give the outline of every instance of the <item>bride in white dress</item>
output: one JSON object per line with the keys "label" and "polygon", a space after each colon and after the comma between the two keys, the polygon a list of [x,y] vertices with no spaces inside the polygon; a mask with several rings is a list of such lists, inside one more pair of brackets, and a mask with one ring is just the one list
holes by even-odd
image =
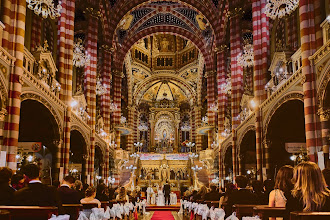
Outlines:
{"label": "bride in white dress", "polygon": [[165,206],[165,199],[162,187],[159,187],[158,190],[157,202],[157,206]]}

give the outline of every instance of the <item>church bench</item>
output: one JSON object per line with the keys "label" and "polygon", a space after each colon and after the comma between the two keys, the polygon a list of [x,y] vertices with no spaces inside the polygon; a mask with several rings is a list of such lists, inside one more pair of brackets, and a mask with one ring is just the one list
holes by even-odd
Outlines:
{"label": "church bench", "polygon": [[207,204],[209,208],[214,207],[215,208],[219,208],[219,201],[204,201],[204,204]]}
{"label": "church bench", "polygon": [[290,220],[329,220],[330,218],[330,212],[291,212],[290,215]]}
{"label": "church bench", "polygon": [[58,208],[56,207],[50,207],[30,206],[0,206],[0,210],[6,210],[10,212],[10,219],[13,220],[48,220],[52,215],[53,214],[57,215],[58,213]]}
{"label": "church bench", "polygon": [[253,214],[254,216],[257,215],[263,220],[267,220],[271,217],[285,217],[287,212],[285,208],[283,207],[270,207],[266,205],[258,205],[253,208]]}
{"label": "church bench", "polygon": [[86,204],[82,204],[82,208],[83,210],[88,209],[98,208],[98,204],[96,203],[90,203]]}
{"label": "church bench", "polygon": [[110,207],[110,203],[107,201],[101,201],[101,208],[104,208],[105,211],[109,205]]}
{"label": "church bench", "polygon": [[253,216],[254,207],[257,205],[246,205],[240,204],[236,204],[232,206],[232,211],[237,213],[236,214],[236,215],[238,219],[242,219],[242,217],[249,216]]}
{"label": "church bench", "polygon": [[6,210],[0,210],[0,220],[10,220],[11,219],[10,216],[10,212]]}
{"label": "church bench", "polygon": [[60,214],[66,214],[70,215],[70,220],[77,220],[79,216],[79,212],[83,209],[83,205],[81,204],[62,204],[62,210]]}

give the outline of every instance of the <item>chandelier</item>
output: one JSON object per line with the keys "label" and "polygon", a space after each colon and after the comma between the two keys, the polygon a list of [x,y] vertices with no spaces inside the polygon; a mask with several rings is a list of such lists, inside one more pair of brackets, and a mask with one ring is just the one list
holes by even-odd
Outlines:
{"label": "chandelier", "polygon": [[118,106],[117,104],[113,103],[113,102],[111,99],[110,106],[110,112],[113,112],[117,110]]}
{"label": "chandelier", "polygon": [[191,126],[187,123],[183,123],[182,127],[181,125],[181,130],[184,131],[190,131],[191,130]]}
{"label": "chandelier", "polygon": [[60,12],[62,8],[61,3],[61,1],[59,1],[57,7],[55,7],[53,0],[27,0],[25,1],[29,4],[28,5],[27,7],[33,11],[34,11],[35,14],[40,15],[45,19],[49,16],[51,19],[55,19],[55,18],[60,16]]}
{"label": "chandelier", "polygon": [[142,123],[138,126],[138,130],[141,131],[147,131],[148,129],[148,127],[146,123]]}
{"label": "chandelier", "polygon": [[[189,154],[189,158],[194,159],[198,157],[199,155],[196,153],[191,153],[193,154]],[[195,145],[193,142],[193,147]],[[190,141],[187,145],[190,143],[191,143]]]}
{"label": "chandelier", "polygon": [[85,53],[85,49],[80,38],[79,37],[77,41],[73,46],[73,65],[77,67],[83,67],[87,64],[88,64],[90,60],[90,56]]}
{"label": "chandelier", "polygon": [[215,102],[211,104],[209,108],[210,111],[215,113],[218,112],[218,104],[219,103]]}
{"label": "chandelier", "polygon": [[202,167],[199,167],[198,165],[194,165],[196,166],[191,167],[192,170],[196,172],[200,171],[201,169],[202,171]]}
{"label": "chandelier", "polygon": [[226,83],[225,83],[220,86],[221,92],[227,94],[231,94],[232,85],[231,82],[231,78],[227,78],[226,81]]}
{"label": "chandelier", "polygon": [[299,0],[268,0],[268,2],[266,5],[265,14],[269,17],[274,20],[277,18],[279,18],[279,19],[287,15],[289,15],[294,11],[295,11],[299,4]]}
{"label": "chandelier", "polygon": [[204,124],[208,124],[208,116],[204,116],[203,118],[202,116],[202,123]]}
{"label": "chandelier", "polygon": [[126,117],[122,116],[121,115],[120,122],[121,124],[125,124],[127,120]]}
{"label": "chandelier", "polygon": [[254,65],[254,54],[253,45],[251,44],[247,44],[243,46],[243,53],[238,56],[238,64],[243,67],[250,67]]}
{"label": "chandelier", "polygon": [[107,91],[106,87],[103,85],[102,84],[101,79],[99,78],[97,79],[96,90],[96,95],[100,95],[98,96],[104,95]]}
{"label": "chandelier", "polygon": [[[135,158],[137,158],[141,156],[137,153],[134,153],[130,155],[130,157]],[[137,143],[134,143],[135,147],[136,145],[135,144]],[[140,143],[141,145],[142,147],[142,143]],[[139,142],[138,141],[138,143],[139,143]]]}

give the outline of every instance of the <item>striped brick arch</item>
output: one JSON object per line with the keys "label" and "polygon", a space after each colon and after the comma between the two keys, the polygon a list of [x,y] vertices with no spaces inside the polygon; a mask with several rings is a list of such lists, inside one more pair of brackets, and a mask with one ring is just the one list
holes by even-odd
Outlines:
{"label": "striped brick arch", "polygon": [[192,33],[184,29],[179,27],[166,25],[161,25],[163,26],[153,26],[145,29],[141,31],[130,37],[127,37],[127,39],[123,44],[119,51],[118,49],[117,51],[118,55],[118,59],[116,61],[116,68],[118,69],[122,69],[123,67],[124,60],[126,55],[132,46],[139,40],[145,37],[156,33],[169,34],[173,34],[189,40],[198,48],[200,52],[203,56],[205,60],[206,68],[206,70],[210,70],[213,66],[213,58],[209,50],[204,43],[204,40],[198,37]]}
{"label": "striped brick arch", "polygon": [[[107,11],[110,22],[110,26],[109,28],[110,32],[109,35],[110,37],[114,37],[116,28],[118,25],[120,21],[126,14],[134,9],[139,6],[145,3],[157,2],[159,0],[128,0],[124,1],[118,1],[118,3],[113,7],[114,11]],[[212,27],[217,27],[218,22],[217,18],[214,12],[218,11],[217,10],[217,9],[211,1],[193,0],[171,0],[171,2],[177,2],[185,6],[194,8],[197,11],[204,15],[207,20],[208,20]]]}

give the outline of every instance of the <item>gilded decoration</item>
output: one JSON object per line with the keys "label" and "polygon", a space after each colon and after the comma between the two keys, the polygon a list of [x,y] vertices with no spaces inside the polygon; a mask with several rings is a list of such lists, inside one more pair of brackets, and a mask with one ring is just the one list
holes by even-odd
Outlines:
{"label": "gilded decoration", "polygon": [[5,78],[7,77],[7,69],[4,65],[0,63],[0,69]]}

